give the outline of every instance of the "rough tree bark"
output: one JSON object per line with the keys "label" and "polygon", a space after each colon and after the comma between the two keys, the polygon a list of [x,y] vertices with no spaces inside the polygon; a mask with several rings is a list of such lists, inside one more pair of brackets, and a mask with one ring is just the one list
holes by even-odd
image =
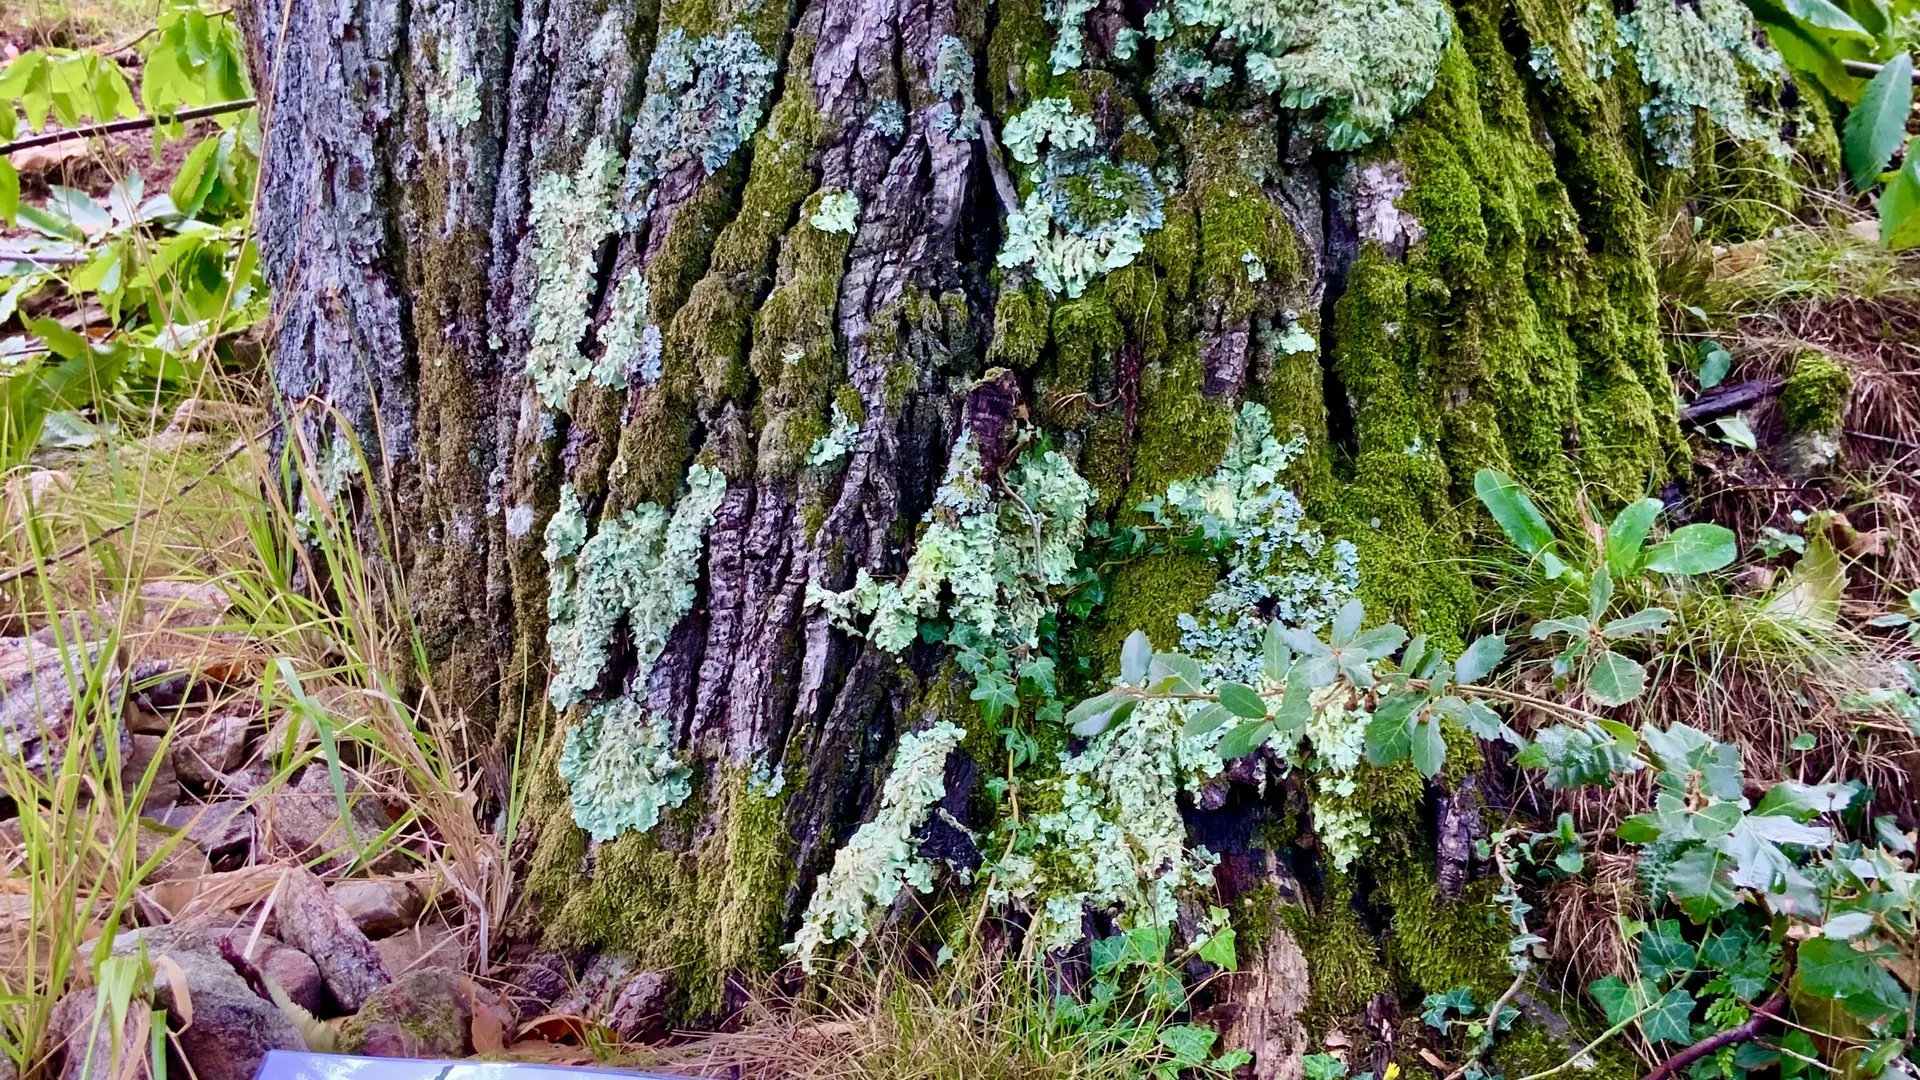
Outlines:
{"label": "rough tree bark", "polygon": [[[550,731],[536,781],[532,893],[551,941],[628,950],[675,972],[686,1017],[721,1016],[746,982],[775,968],[818,876],[875,803],[898,737],[944,718],[971,730],[949,773],[949,797],[1006,764],[939,644],[892,653],[832,625],[807,590],[898,576],[963,429],[997,474],[1021,424],[1042,429],[1098,491],[1091,517],[1123,525],[1173,480],[1206,476],[1220,460],[1241,402],[1258,402],[1307,445],[1286,476],[1320,530],[1355,544],[1368,611],[1456,640],[1474,600],[1461,570],[1474,468],[1495,464],[1562,498],[1581,480],[1626,495],[1667,480],[1682,449],[1659,331],[1653,246],[1685,195],[1781,175],[1781,166],[1688,113],[1701,138],[1691,174],[1657,164],[1639,113],[1650,92],[1626,51],[1612,75],[1582,69],[1576,23],[1613,16],[1546,0],[1455,0],[1431,92],[1387,134],[1352,152],[1329,150],[1321,120],[1232,79],[1215,90],[1156,79],[1146,0],[1101,0],[1083,15],[1085,61],[1055,73],[1059,9],[1029,0],[257,0],[246,13],[268,122],[260,232],[274,292],[273,371],[284,403],[325,403],[384,463],[378,477],[443,706],[458,716],[497,799],[516,732]],[[1470,850],[1479,796],[1423,790],[1416,780],[1375,824],[1402,837],[1350,874],[1323,874],[1286,791],[1226,783],[1186,807],[1193,834],[1223,856],[1216,879],[1254,955],[1239,987],[1239,1041],[1269,1050],[1262,1073],[1297,1070],[1305,976],[1317,1024],[1354,1021],[1377,991],[1505,980],[1473,951]],[[635,694],[690,770],[691,794],[654,829],[591,845],[569,817],[558,735],[583,712],[545,707],[549,580],[545,530],[567,484],[596,528],[646,504],[672,508],[695,462],[725,474],[688,611],[673,621],[641,687],[624,688],[638,646],[623,633],[587,700]],[[1005,146],[1007,121],[1046,96],[1066,97],[1095,128],[1098,147],[1150,171],[1164,204],[1138,255],[1068,297],[997,261],[1025,173]],[[1206,560],[1177,551],[1124,561],[1092,615],[1061,622],[1063,648],[1092,658],[1080,687],[1115,669],[1120,640],[1136,626],[1167,643],[1219,576]],[[546,397],[529,372],[557,355],[583,364]],[[307,407],[297,429],[318,448],[342,437],[329,415]],[[848,421],[844,461],[823,469],[809,452]],[[957,821],[983,826],[978,795],[954,803]],[[1721,217],[1783,195],[1713,200]],[[852,233],[833,227],[841,193],[852,193]],[[1801,110],[1778,81],[1755,92]],[[1434,806],[1458,835],[1436,846]],[[1802,144],[1831,136],[1802,115]]]}

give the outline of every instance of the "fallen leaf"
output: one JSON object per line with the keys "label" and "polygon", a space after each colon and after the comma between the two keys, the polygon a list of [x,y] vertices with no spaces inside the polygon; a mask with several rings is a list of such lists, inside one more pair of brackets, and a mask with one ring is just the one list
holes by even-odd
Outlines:
{"label": "fallen leaf", "polygon": [[193,1020],[193,1006],[186,975],[179,963],[169,954],[161,954],[152,961],[157,974],[163,974],[169,985],[173,997],[172,1010],[180,1016],[183,1028],[192,1026]]}

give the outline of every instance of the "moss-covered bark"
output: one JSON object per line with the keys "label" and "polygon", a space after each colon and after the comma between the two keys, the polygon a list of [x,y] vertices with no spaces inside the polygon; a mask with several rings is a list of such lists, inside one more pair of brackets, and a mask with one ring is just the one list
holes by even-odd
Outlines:
{"label": "moss-covered bark", "polygon": [[[1245,401],[1265,406],[1278,439],[1301,436],[1283,477],[1324,539],[1354,544],[1368,612],[1456,642],[1476,613],[1461,560],[1487,525],[1469,510],[1474,470],[1497,465],[1560,501],[1582,486],[1624,501],[1670,477],[1681,449],[1658,327],[1652,245],[1669,217],[1731,175],[1785,175],[1767,149],[1728,141],[1702,116],[1694,171],[1663,166],[1640,120],[1650,89],[1624,49],[1604,73],[1578,60],[1615,27],[1612,9],[1539,0],[1454,0],[1424,98],[1362,148],[1335,150],[1327,116],[1256,91],[1237,67],[1211,89],[1191,25],[1152,41],[1141,5],[1099,4],[1079,15],[1079,66],[1056,64],[1059,12],[1034,0],[542,0],[350,5],[344,20],[294,0],[281,48],[282,6],[255,7],[261,85],[277,94],[262,225],[279,320],[275,364],[288,403],[318,396],[389,456],[383,483],[441,706],[463,724],[495,798],[515,733],[547,732],[530,807],[537,928],[557,943],[625,950],[676,975],[683,1017],[724,1013],[731,985],[769,974],[835,854],[879,802],[899,736],[943,719],[967,728],[953,829],[991,825],[976,776],[1005,772],[1004,750],[935,640],[890,651],[834,622],[817,594],[900,577],[962,437],[999,484],[1023,439],[1046,438],[1094,488],[1091,518],[1113,529],[1148,523],[1139,506],[1219,465]],[[1373,998],[1498,981],[1482,887],[1442,898],[1427,814],[1437,794],[1412,777],[1371,777],[1356,803],[1373,828],[1373,854],[1339,873],[1321,865],[1297,790],[1234,772],[1183,809],[1220,855],[1219,894],[1253,943],[1291,930],[1313,979],[1309,1025],[1342,1024]],[[564,594],[582,541],[629,514],[670,509],[694,466],[724,473],[726,492],[695,536],[697,571],[641,593],[691,595],[649,639],[640,599],[624,595],[598,683],[558,715],[542,704],[549,594]],[[1064,98],[1111,183],[1146,192],[1136,254],[1053,289],[1039,261],[997,260],[1038,184],[1085,177],[1022,164],[1008,122],[1045,98]],[[643,704],[689,790],[654,829],[593,844],[575,825],[560,769],[566,732],[596,703],[623,696]],[[1215,560],[1176,548],[1104,562],[1101,603],[1057,620],[1069,690],[1097,684],[1135,628],[1167,643],[1221,580]],[[1755,198],[1707,205],[1729,233],[1752,233]],[[564,487],[583,515],[570,547],[547,535]],[[1830,155],[1831,132],[1808,113],[1795,119],[1811,153]],[[586,373],[541,392],[556,363]],[[1078,744],[1044,730],[1047,759]],[[1189,53],[1199,75],[1167,75]]]}

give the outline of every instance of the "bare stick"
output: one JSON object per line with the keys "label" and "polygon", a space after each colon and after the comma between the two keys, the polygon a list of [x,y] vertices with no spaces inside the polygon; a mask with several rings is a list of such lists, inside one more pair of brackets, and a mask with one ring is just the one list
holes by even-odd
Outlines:
{"label": "bare stick", "polygon": [[0,145],[0,157],[19,151],[76,140],[147,129],[164,122],[186,122],[252,108],[257,103],[253,97],[188,109],[163,117],[148,116],[83,126],[74,129],[35,136]]}
{"label": "bare stick", "polygon": [[1690,1046],[1662,1062],[1649,1076],[1645,1080],[1670,1080],[1676,1074],[1694,1062],[1726,1046],[1751,1040],[1758,1034],[1760,1027],[1784,1009],[1787,1002],[1785,991],[1777,993],[1756,1009],[1745,1022],[1735,1027],[1718,1033]]}

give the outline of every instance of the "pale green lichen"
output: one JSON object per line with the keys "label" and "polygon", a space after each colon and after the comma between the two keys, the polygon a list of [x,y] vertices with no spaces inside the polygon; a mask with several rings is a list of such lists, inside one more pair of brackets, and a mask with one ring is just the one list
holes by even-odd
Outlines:
{"label": "pale green lichen", "polygon": [[1019,210],[1008,214],[1006,239],[996,261],[1003,267],[1030,266],[1035,278],[1050,292],[1078,298],[1097,277],[1130,264],[1144,248],[1144,234],[1162,226],[1164,195],[1146,166],[1130,161],[1115,162],[1096,148],[1097,136],[1090,119],[1075,112],[1066,98],[1046,98],[1009,120],[1002,133],[1015,160],[1033,167],[1027,170],[1032,187]]}
{"label": "pale green lichen", "polygon": [[1570,30],[1572,39],[1579,52],[1584,71],[1590,79],[1601,81],[1611,77],[1617,66],[1618,54],[1621,44],[1612,6],[1607,0],[1589,0],[1581,12],[1572,22]]}
{"label": "pale green lichen", "polygon": [[1777,158],[1790,153],[1779,137],[1780,118],[1755,108],[1748,93],[1750,81],[1776,86],[1784,72],[1779,57],[1756,43],[1753,17],[1739,0],[1701,0],[1697,3],[1682,3],[1677,0],[1647,0],[1617,20],[1619,38],[1632,50],[1637,68],[1653,94],[1641,108],[1642,125],[1666,166],[1683,169],[1692,163],[1696,120],[1701,113],[1733,139],[1765,145]]}
{"label": "pale green lichen", "polygon": [[727,488],[724,474],[697,462],[687,471],[687,492],[670,511],[648,502],[602,523],[589,539],[577,494],[570,485],[563,487],[561,505],[546,529],[546,555],[549,563],[548,640],[553,669],[548,694],[551,705],[560,710],[576,704],[599,683],[614,633],[625,625],[634,655],[630,684],[641,689],[673,626],[692,608],[705,532]]}
{"label": "pale green lichen", "polygon": [[932,887],[933,864],[919,857],[913,837],[945,793],[944,775],[946,759],[965,737],[965,729],[942,721],[924,731],[907,734],[900,739],[875,817],[858,828],[847,844],[836,852],[833,867],[819,879],[794,939],[781,950],[796,957],[805,972],[812,973],[817,953],[828,944],[842,940],[865,941],[874,912],[890,906],[907,887],[924,893]]}
{"label": "pale green lichen", "polygon": [[610,302],[608,316],[596,333],[602,353],[589,374],[598,385],[614,389],[625,389],[636,376],[644,385],[657,381],[661,374],[662,336],[660,328],[649,320],[649,286],[645,276],[638,267],[633,267],[616,283]]}
{"label": "pale green lichen", "polygon": [[963,40],[951,35],[945,35],[938,41],[934,66],[928,81],[933,96],[942,102],[936,108],[931,121],[933,127],[954,140],[965,141],[976,137],[981,114],[975,99],[973,57]]}
{"label": "pale green lichen", "polygon": [[853,234],[857,231],[859,204],[858,197],[851,191],[839,190],[822,195],[818,210],[809,218],[810,224],[823,232]]}
{"label": "pale green lichen", "polygon": [[665,32],[652,53],[646,82],[647,94],[633,128],[625,197],[630,208],[637,202],[641,191],[672,171],[696,161],[709,173],[720,170],[757,130],[778,66],[746,30],[735,28],[693,41],[677,26]]}
{"label": "pale green lichen", "polygon": [[536,284],[530,319],[530,336],[526,365],[532,386],[550,409],[564,410],[570,391],[591,373],[592,363],[579,348],[592,320],[589,306],[593,293],[600,245],[619,225],[612,197],[621,159],[596,138],[590,142],[573,174],[550,172],[535,182],[530,201],[530,218],[534,239],[533,258]]}
{"label": "pale green lichen", "polygon": [[[1028,452],[1004,480],[1009,497],[999,498],[991,488],[977,448],[966,434],[954,446],[946,474],[924,519],[926,526],[899,582],[878,582],[862,567],[852,588],[838,593],[810,583],[807,600],[822,607],[842,629],[858,633],[858,618],[871,615],[865,636],[889,652],[900,653],[916,640],[920,620],[945,616],[1009,647],[1036,645],[1040,620],[1053,609],[1047,588],[1069,582],[1085,532],[1087,509],[1094,497],[1093,490],[1058,451]],[[950,592],[952,599],[943,609],[942,597]]]}
{"label": "pale green lichen", "polygon": [[457,38],[443,38],[437,48],[434,61],[428,73],[429,84],[423,96],[430,133],[442,144],[449,143],[458,131],[479,120],[482,114],[479,80],[468,72]]}
{"label": "pale green lichen", "polygon": [[574,821],[596,841],[610,840],[627,831],[646,832],[658,823],[662,811],[681,805],[691,793],[690,768],[672,754],[664,728],[652,723],[645,703],[624,695],[594,706],[567,733],[558,764],[559,774],[568,785]]}
{"label": "pale green lichen", "polygon": [[809,449],[807,459],[809,466],[822,467],[838,463],[849,453],[859,432],[859,424],[848,415],[839,402],[835,401],[831,407],[831,419],[828,431],[815,440]]}
{"label": "pale green lichen", "polygon": [[1048,0],[1045,9],[1046,18],[1058,27],[1054,45],[1050,57],[1053,74],[1058,75],[1079,68],[1084,61],[1084,18],[1096,5],[1094,0]]}
{"label": "pale green lichen", "polygon": [[1282,329],[1272,337],[1272,350],[1275,355],[1295,355],[1313,353],[1318,350],[1318,343],[1314,336],[1301,325],[1298,320],[1289,318]]}
{"label": "pale green lichen", "polygon": [[1211,885],[1215,858],[1203,847],[1189,847],[1179,797],[1220,773],[1223,764],[1212,748],[1220,733],[1195,738],[1182,736],[1182,728],[1197,705],[1160,699],[1141,703],[1128,720],[1101,733],[1079,754],[1061,753],[1059,775],[1039,781],[1046,794],[1058,794],[1060,810],[1034,815],[1027,823],[1034,841],[1032,854],[1012,854],[989,868],[989,899],[1001,903],[1018,898],[1034,912],[1033,941],[1043,951],[1069,947],[1081,938],[1084,908],[1113,913],[1121,929],[1168,926],[1178,914],[1178,894],[1183,887]]}
{"label": "pale green lichen", "polygon": [[[362,457],[353,440],[345,434],[336,432],[326,442],[313,469],[315,483],[302,489],[301,504],[294,514],[295,533],[303,540],[310,543],[318,542],[321,535],[320,517],[316,509],[323,505],[331,507],[348,489],[353,480],[363,474]],[[331,512],[337,516],[341,510],[336,507]]]}

